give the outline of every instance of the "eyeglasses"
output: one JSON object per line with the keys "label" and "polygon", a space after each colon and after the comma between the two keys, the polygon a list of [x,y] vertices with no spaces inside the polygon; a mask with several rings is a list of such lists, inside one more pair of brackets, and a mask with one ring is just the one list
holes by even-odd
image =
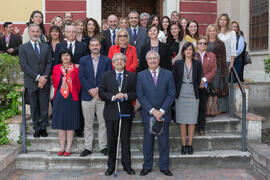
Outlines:
{"label": "eyeglasses", "polygon": [[127,38],[128,37],[126,33],[125,35],[118,35],[119,38]]}
{"label": "eyeglasses", "polygon": [[202,45],[207,45],[207,42],[200,42],[197,44]]}

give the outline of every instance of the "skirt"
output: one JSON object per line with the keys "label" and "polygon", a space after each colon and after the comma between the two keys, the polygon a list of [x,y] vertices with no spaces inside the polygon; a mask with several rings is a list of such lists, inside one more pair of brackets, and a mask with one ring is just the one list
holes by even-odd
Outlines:
{"label": "skirt", "polygon": [[179,98],[175,100],[175,104],[176,122],[178,124],[197,124],[198,115],[199,105],[199,99],[198,99],[191,97],[179,97]]}

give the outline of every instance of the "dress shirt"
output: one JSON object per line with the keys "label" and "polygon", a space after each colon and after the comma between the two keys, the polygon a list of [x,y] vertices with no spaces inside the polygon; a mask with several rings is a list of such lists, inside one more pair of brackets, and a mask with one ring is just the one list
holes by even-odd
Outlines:
{"label": "dress shirt", "polygon": [[[113,31],[115,30],[115,36],[117,34],[118,30],[118,28],[114,29],[114,30],[112,29],[110,29],[111,41],[112,46],[113,44]],[[116,38],[115,37],[115,39],[116,39]]]}
{"label": "dress shirt", "polygon": [[71,42],[68,41],[67,39],[67,49],[69,49],[70,45],[70,43],[72,44],[72,55],[74,55],[75,49],[75,40]]}
{"label": "dress shirt", "polygon": [[[35,50],[35,43],[37,43],[37,47],[40,53],[40,49],[38,41],[34,42],[31,40],[30,41],[31,45],[32,43],[33,50]],[[38,79],[40,76],[40,74],[38,74],[35,80],[38,81]]]}
{"label": "dress shirt", "polygon": [[134,29],[136,29],[136,35],[138,35],[138,29],[139,29],[137,24],[136,28],[131,27],[132,36],[134,33]]}
{"label": "dress shirt", "polygon": [[93,66],[94,70],[94,74],[96,78],[96,76],[97,70],[100,57],[100,54],[96,59],[92,56],[94,55],[91,55],[92,59]]}
{"label": "dress shirt", "polygon": [[[155,70],[156,74],[156,78],[158,82],[158,76],[160,71],[160,67],[159,67]],[[164,110],[160,108],[159,111],[164,115],[166,113],[165,110]],[[154,70],[149,69],[150,72],[152,76],[153,79],[154,76],[153,70],[154,72]],[[155,109],[153,107],[149,112],[150,115],[152,115],[152,111]]]}
{"label": "dress shirt", "polygon": [[[122,73],[121,80],[121,85],[119,87],[119,92],[121,92],[122,85],[123,81],[124,74],[124,70],[121,72],[120,72],[116,70],[115,71],[116,75],[116,79],[118,82],[117,76],[118,78],[118,73]],[[125,100],[128,100],[128,96],[125,92],[126,97]],[[113,98],[114,100],[114,96],[113,95],[111,101],[114,101]]]}
{"label": "dress shirt", "polygon": [[11,34],[7,34],[9,35],[5,35],[5,37],[6,47],[10,46],[9,45]]}

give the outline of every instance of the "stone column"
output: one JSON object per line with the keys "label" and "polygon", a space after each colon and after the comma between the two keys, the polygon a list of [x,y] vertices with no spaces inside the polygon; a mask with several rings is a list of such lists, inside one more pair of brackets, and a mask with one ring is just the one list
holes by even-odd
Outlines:
{"label": "stone column", "polygon": [[86,15],[87,17],[91,17],[95,19],[100,24],[101,24],[102,12],[102,0],[87,0],[86,3],[86,11],[87,11]]}

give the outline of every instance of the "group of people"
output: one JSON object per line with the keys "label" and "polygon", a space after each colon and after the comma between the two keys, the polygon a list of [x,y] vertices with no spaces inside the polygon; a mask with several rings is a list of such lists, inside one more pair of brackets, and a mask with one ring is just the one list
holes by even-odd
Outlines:
{"label": "group of people", "polygon": [[[145,176],[153,169],[154,137],[158,137],[160,171],[167,176],[172,176],[169,166],[169,127],[172,115],[175,122],[179,125],[182,143],[182,154],[193,154],[193,146],[192,142],[196,124],[199,135],[204,136],[206,116],[213,117],[221,113],[228,112],[228,97],[218,98],[216,94],[209,98],[208,88],[210,84],[214,87],[214,91],[228,83],[228,73],[234,65],[241,75],[241,57],[245,44],[237,22],[230,23],[228,14],[221,14],[213,25],[209,25],[204,36],[199,36],[199,26],[196,21],[180,17],[179,13],[175,11],[171,13],[171,17],[164,16],[159,20],[158,16],[145,13],[139,14],[135,11],[131,11],[126,18],[122,18],[118,21],[118,16],[111,15],[99,25],[95,19],[89,18],[73,22],[72,13],[65,13],[64,18],[56,16],[53,20],[47,36],[43,23],[43,14],[39,11],[33,11],[27,27],[24,31],[22,39],[23,44],[19,47],[20,64],[24,74],[25,86],[29,99],[35,138],[48,136],[46,129],[48,122],[48,106],[51,98],[52,102],[52,129],[58,129],[60,147],[59,156],[70,156],[74,130],[79,138],[84,136],[85,149],[79,155],[83,157],[92,154],[93,136],[94,132],[93,125],[96,116],[99,125],[98,134],[98,142],[101,153],[108,156],[106,176],[114,174],[117,150],[118,133],[120,130],[121,152],[121,162],[125,171],[131,175],[136,174],[131,165],[130,140],[132,125],[136,110],[141,111],[141,117],[144,128],[143,143],[144,162],[140,175]],[[11,32],[8,23],[6,30],[5,41]],[[4,51],[10,53],[6,42]],[[119,129],[119,122],[121,118],[121,129]]]}

